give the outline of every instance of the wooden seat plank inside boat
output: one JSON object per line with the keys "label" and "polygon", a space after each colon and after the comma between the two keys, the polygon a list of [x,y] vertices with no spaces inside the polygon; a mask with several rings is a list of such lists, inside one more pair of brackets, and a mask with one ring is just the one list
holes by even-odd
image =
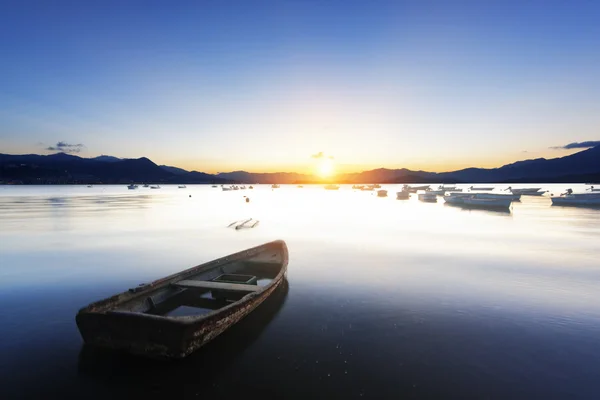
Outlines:
{"label": "wooden seat plank inside boat", "polygon": [[193,289],[200,289],[209,290],[216,289],[232,291],[247,292],[255,292],[263,289],[259,286],[255,285],[250,285],[231,283],[226,283],[210,281],[187,280],[183,280],[172,284],[180,288]]}

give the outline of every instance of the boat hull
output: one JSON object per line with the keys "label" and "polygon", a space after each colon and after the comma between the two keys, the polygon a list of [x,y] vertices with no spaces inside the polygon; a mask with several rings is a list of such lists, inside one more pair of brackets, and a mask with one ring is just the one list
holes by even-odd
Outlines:
{"label": "boat hull", "polygon": [[573,197],[575,198],[565,197],[552,197],[551,199],[553,205],[570,206],[577,206],[600,207],[600,194],[598,197],[590,198],[579,198]]}
{"label": "boat hull", "polygon": [[463,198],[463,203],[466,207],[487,208],[503,208],[508,209],[511,204],[511,199],[495,199],[473,198]]}
{"label": "boat hull", "polygon": [[[287,269],[288,253],[284,242],[276,241],[210,262],[153,282],[137,292],[128,291],[94,303],[80,310],[76,317],[76,322],[84,342],[90,345],[126,351],[133,354],[156,358],[184,358],[212,340],[245,317],[256,308],[276,290],[284,282]],[[138,312],[113,310],[120,304],[146,296],[155,291],[182,279],[182,276],[200,272],[209,268],[213,269],[225,264],[243,260],[265,246],[270,246],[281,252],[281,268],[276,277],[261,290],[246,295],[237,301],[205,315],[195,316],[171,317]]]}

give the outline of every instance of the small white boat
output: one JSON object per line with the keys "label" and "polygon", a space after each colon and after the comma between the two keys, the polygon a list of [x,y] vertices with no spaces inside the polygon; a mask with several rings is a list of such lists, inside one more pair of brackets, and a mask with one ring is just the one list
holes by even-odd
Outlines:
{"label": "small white boat", "polygon": [[477,187],[471,186],[469,189],[472,191],[490,191],[494,190],[494,187]]}
{"label": "small white boat", "polygon": [[126,187],[130,190],[134,190],[138,188],[138,185],[132,184],[131,184]]}
{"label": "small white boat", "polygon": [[297,185],[297,188],[303,188],[303,185]]}
{"label": "small white boat", "polygon": [[143,186],[144,188],[148,188],[150,186],[148,184],[144,184]]}
{"label": "small white boat", "polygon": [[94,186],[91,185],[87,185],[87,188],[91,188]]}
{"label": "small white boat", "polygon": [[541,188],[510,188],[512,192],[512,193],[530,196],[539,196],[543,195],[546,191],[541,191],[540,192]]}
{"label": "small white boat", "polygon": [[410,193],[409,189],[407,185],[404,185],[401,191],[399,192],[397,192],[397,199],[400,200],[405,200],[410,198]]}
{"label": "small white boat", "polygon": [[187,188],[186,185],[179,185],[178,187],[179,189],[183,189]]}
{"label": "small white boat", "polygon": [[210,186],[213,188],[217,188],[219,186],[215,185]]}
{"label": "small white boat", "polygon": [[364,187],[364,185],[354,185],[353,184],[352,189],[357,190],[362,190]]}
{"label": "small white boat", "polygon": [[154,185],[150,186],[150,189],[160,189],[162,188],[158,185]]}
{"label": "small white boat", "polygon": [[450,204],[464,204],[464,198],[472,196],[473,195],[469,193],[457,192],[447,192],[444,196],[444,201]]}
{"label": "small white boat", "polygon": [[222,187],[222,191],[229,191],[233,190],[232,188],[228,187]]}
{"label": "small white boat", "polygon": [[600,188],[596,188],[593,186],[592,185],[589,189],[589,191],[594,192],[600,192]]}
{"label": "small white boat", "polygon": [[567,191],[559,196],[555,196],[551,197],[552,205],[577,206],[587,206],[600,207],[600,193],[594,192],[589,191],[584,193],[573,193],[572,189],[568,189]]}
{"label": "small white boat", "polygon": [[339,190],[340,186],[333,184],[329,184],[324,187],[327,190]]}
{"label": "small white boat", "polygon": [[381,190],[377,191],[377,196],[380,197],[387,197],[387,190]]}
{"label": "small white boat", "polygon": [[450,186],[443,185],[439,186],[438,190],[451,191],[461,191],[463,190],[458,188],[454,185],[455,186]]}
{"label": "small white boat", "polygon": [[521,197],[521,194],[515,194],[508,190],[509,191],[500,192],[478,193],[474,193],[477,198],[492,199],[507,199],[513,201],[519,201]]}
{"label": "small white boat", "polygon": [[368,185],[363,187],[359,190],[364,191],[373,191],[375,187]]}
{"label": "small white boat", "polygon": [[409,186],[409,189],[411,193],[415,193],[420,190],[426,190],[430,189],[430,185],[423,185],[421,186]]}
{"label": "small white boat", "polygon": [[271,188],[273,189],[278,188],[280,188],[280,185],[276,184],[272,184]]}
{"label": "small white boat", "polygon": [[433,193],[430,192],[432,191],[426,191],[422,193],[419,193],[418,195],[418,199],[419,201],[428,202],[437,202],[437,195]]}
{"label": "small white boat", "polygon": [[246,190],[246,186],[245,185],[241,185],[243,186],[239,187],[240,190]]}
{"label": "small white boat", "polygon": [[375,189],[380,188],[382,187],[378,184],[371,184],[373,185],[369,185]]}

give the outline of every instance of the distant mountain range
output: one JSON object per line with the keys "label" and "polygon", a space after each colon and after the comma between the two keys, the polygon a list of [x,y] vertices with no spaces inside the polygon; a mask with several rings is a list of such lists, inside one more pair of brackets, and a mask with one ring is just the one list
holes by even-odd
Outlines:
{"label": "distant mountain range", "polygon": [[[16,155],[0,154],[0,183],[47,184],[88,183],[105,183],[110,184],[136,182],[193,184],[198,183],[228,184],[233,183],[320,183],[324,180],[306,174],[290,173],[252,173],[244,171],[237,171],[213,175],[196,171],[189,171],[176,167],[156,164],[147,158],[131,159],[122,159],[105,155],[93,158],[84,158],[63,153],[48,155]],[[437,173],[404,169],[378,169],[356,173],[337,175],[334,180],[339,183],[511,183],[596,182],[600,181],[600,145],[565,157],[550,159],[541,158],[521,161],[491,169],[477,168],[469,168],[451,172]]]}

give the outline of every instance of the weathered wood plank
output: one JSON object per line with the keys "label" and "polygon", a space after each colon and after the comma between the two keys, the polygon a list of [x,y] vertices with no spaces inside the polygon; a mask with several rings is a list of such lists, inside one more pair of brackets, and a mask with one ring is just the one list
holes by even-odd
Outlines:
{"label": "weathered wood plank", "polygon": [[172,284],[178,287],[192,289],[194,288],[211,290],[214,289],[243,292],[256,292],[262,289],[261,287],[256,285],[236,284],[219,282],[208,281],[187,280],[183,280]]}

